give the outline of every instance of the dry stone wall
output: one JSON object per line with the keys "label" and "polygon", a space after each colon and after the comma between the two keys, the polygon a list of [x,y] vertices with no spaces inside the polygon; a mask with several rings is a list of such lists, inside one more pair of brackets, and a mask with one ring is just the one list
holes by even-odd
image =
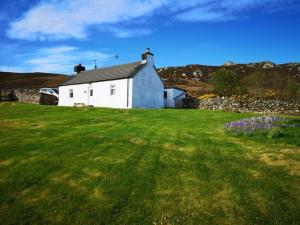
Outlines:
{"label": "dry stone wall", "polygon": [[260,99],[245,97],[217,97],[213,98],[205,99],[199,101],[199,109],[219,110],[235,112],[251,112],[269,114],[274,113],[287,114],[296,115],[300,115],[300,104],[298,103],[288,102],[280,100],[272,99]]}
{"label": "dry stone wall", "polygon": [[20,103],[28,103],[39,104],[40,102],[40,96],[39,90],[35,89],[15,89],[14,92],[17,98]]}
{"label": "dry stone wall", "polygon": [[1,97],[0,100],[3,101],[17,101],[21,103],[41,104],[53,105],[57,104],[57,98],[53,96],[43,94],[39,93],[39,89],[12,89],[10,90],[1,90],[0,95],[1,93]]}

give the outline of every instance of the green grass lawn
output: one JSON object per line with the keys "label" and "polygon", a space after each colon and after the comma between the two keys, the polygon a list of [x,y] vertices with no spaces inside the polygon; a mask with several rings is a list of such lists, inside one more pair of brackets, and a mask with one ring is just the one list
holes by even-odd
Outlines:
{"label": "green grass lawn", "polygon": [[122,110],[87,108],[61,108],[53,106],[25,105],[13,103],[0,103],[0,224],[73,224],[127,224],[131,225],[164,224],[277,224],[288,225],[300,223],[300,127],[289,128],[284,137],[274,140],[232,137],[225,134],[223,130],[224,123],[254,115],[195,110]]}

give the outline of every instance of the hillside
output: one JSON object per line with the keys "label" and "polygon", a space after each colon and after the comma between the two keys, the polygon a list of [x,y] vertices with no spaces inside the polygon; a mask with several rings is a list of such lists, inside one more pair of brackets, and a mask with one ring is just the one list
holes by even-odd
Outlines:
{"label": "hillside", "polygon": [[[239,78],[240,82],[244,84],[248,89],[255,88],[256,85],[263,82],[263,85],[266,90],[272,90],[277,91],[285,88],[279,86],[288,80],[290,80],[294,82],[300,84],[300,63],[275,64],[271,62],[266,62],[243,64],[236,64],[232,62],[227,62],[222,66],[190,65],[179,67],[173,67],[157,68],[158,72],[162,78],[166,85],[175,85],[188,91],[190,95],[197,97],[210,91],[213,86],[208,82],[214,72],[224,67],[236,72]],[[0,89],[25,88],[58,87],[57,86],[71,77],[59,74],[37,73],[16,73],[0,72]]]}
{"label": "hillside", "polygon": [[4,72],[0,72],[0,89],[4,90],[8,89],[25,88],[33,88],[52,87],[56,87],[61,83],[65,81],[71,77],[65,75],[59,74],[37,73],[18,73]]}
{"label": "hillside", "polygon": [[207,92],[212,86],[208,82],[213,73],[214,72],[223,67],[232,70],[236,72],[241,82],[245,84],[247,87],[251,87],[255,83],[257,79],[264,80],[265,85],[266,89],[272,89],[272,84],[270,83],[278,82],[289,79],[297,83],[300,83],[300,63],[279,64],[275,64],[270,62],[266,62],[245,64],[236,64],[232,62],[228,62],[221,66],[192,65],[189,65],[181,67],[173,67],[159,68],[158,71],[164,81],[168,85],[176,85],[189,91],[190,94],[197,96]]}

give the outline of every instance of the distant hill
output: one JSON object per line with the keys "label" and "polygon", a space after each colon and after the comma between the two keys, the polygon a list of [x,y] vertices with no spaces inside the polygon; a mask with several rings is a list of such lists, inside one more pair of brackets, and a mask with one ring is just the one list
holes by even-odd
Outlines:
{"label": "distant hill", "polygon": [[[263,81],[265,88],[277,91],[277,85],[279,89],[279,85],[287,80],[291,80],[296,83],[300,84],[300,63],[276,64],[269,62],[264,62],[244,64],[237,64],[233,62],[226,62],[223,66],[190,65],[179,67],[172,67],[158,68],[157,70],[166,85],[175,85],[187,90],[192,95],[196,97],[208,92],[212,87],[209,80],[214,72],[221,68],[226,68],[236,72],[240,80],[247,88],[251,89],[255,84]],[[72,77],[60,74],[40,73],[18,73],[0,72],[0,89],[26,88],[58,87],[63,82],[71,78]]]}
{"label": "distant hill", "polygon": [[60,74],[40,73],[18,73],[4,72],[0,72],[0,89],[4,90],[11,89],[23,88],[25,89],[32,88],[53,87],[57,87],[63,82],[71,78],[70,77],[70,76]]}
{"label": "distant hill", "polygon": [[240,81],[247,87],[252,88],[255,83],[263,81],[266,89],[276,89],[276,82],[279,83],[283,82],[289,79],[299,84],[300,84],[300,63],[276,64],[270,62],[266,62],[243,64],[237,64],[233,62],[227,62],[220,66],[190,65],[179,67],[171,67],[159,68],[158,71],[164,82],[168,85],[176,85],[187,90],[193,96],[197,97],[205,93],[212,88],[212,85],[208,82],[214,72],[221,68],[226,68],[236,72],[238,76]]}

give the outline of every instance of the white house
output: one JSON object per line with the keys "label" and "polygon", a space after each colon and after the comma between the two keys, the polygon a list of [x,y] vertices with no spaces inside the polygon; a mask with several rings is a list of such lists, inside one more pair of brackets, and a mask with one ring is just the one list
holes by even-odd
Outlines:
{"label": "white house", "polygon": [[142,61],[127,64],[81,72],[69,80],[62,84],[59,88],[59,106],[67,106],[82,105],[99,107],[122,108],[164,108],[164,85],[154,66],[154,56],[148,48],[145,53],[142,54]]}
{"label": "white house", "polygon": [[176,108],[180,108],[182,105],[182,99],[186,97],[186,92],[180,88],[174,87],[168,87],[164,88],[163,82],[156,70],[154,63],[154,56],[148,48],[145,53],[142,54],[142,60],[137,62],[110,67],[80,72],[69,80],[63,83],[59,88],[59,106],[77,106],[75,105],[102,107],[117,108]]}
{"label": "white house", "polygon": [[176,87],[165,87],[164,94],[164,102],[165,108],[181,108],[183,105],[183,99],[186,98],[186,91],[180,88]]}

